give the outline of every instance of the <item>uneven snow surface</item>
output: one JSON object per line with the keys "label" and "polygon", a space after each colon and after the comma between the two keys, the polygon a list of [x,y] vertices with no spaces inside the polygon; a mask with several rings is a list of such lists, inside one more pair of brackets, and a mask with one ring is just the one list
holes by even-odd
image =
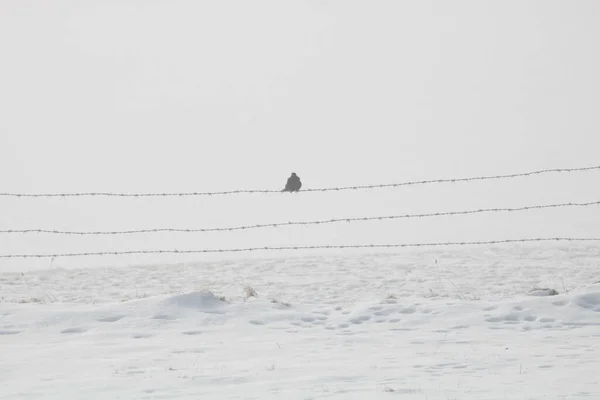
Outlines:
{"label": "uneven snow surface", "polygon": [[[0,399],[433,399],[600,399],[600,283],[600,248],[592,246],[499,246],[390,254],[301,257],[279,253],[280,259],[83,269],[57,269],[0,274]],[[557,289],[559,295],[548,295],[540,289]]]}

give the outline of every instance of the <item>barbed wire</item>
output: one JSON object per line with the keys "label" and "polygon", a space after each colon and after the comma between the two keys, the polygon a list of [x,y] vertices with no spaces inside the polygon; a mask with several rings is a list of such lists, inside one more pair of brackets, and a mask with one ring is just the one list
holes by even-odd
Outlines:
{"label": "barbed wire", "polygon": [[[531,176],[550,173],[575,172],[600,170],[600,166],[591,166],[593,167],[571,168],[563,168],[549,169],[520,173],[460,178],[425,180],[386,184],[362,185],[322,188],[309,188],[301,190],[299,193],[308,192],[323,192],[336,191],[359,190],[394,187],[446,183],[454,183],[485,180],[491,180],[508,179]],[[0,197],[15,197],[19,198],[26,197],[32,198],[49,197],[180,197],[203,196],[212,196],[242,194],[271,193],[281,193],[281,190],[277,190],[249,189],[250,190],[237,190],[210,192],[191,192],[169,193],[123,193],[101,192],[59,193],[0,193]]]}
{"label": "barbed wire", "polygon": [[155,254],[187,254],[210,253],[229,253],[271,251],[296,250],[334,249],[397,248],[424,247],[460,246],[479,245],[489,245],[514,243],[563,241],[574,242],[600,241],[600,238],[552,237],[554,238],[534,238],[510,239],[483,241],[468,241],[421,243],[389,244],[336,245],[292,246],[275,246],[239,248],[221,249],[193,249],[179,250],[175,249],[155,250],[139,250],[117,251],[92,252],[70,253],[42,254],[6,254],[0,255],[0,259],[17,258],[55,258],[70,257],[120,255]]}
{"label": "barbed wire", "polygon": [[576,203],[573,202],[544,205],[540,205],[526,206],[514,208],[486,208],[458,211],[398,215],[367,217],[337,218],[324,220],[306,221],[297,221],[229,227],[213,228],[159,228],[132,230],[110,231],[69,231],[42,229],[14,229],[0,230],[0,234],[23,234],[38,233],[47,234],[84,236],[89,235],[116,235],[139,234],[167,232],[172,233],[186,233],[209,232],[234,231],[286,226],[332,224],[330,223],[384,220],[388,220],[463,215],[482,213],[503,212],[515,212],[532,210],[537,209],[544,209],[568,207],[586,207],[596,205],[600,205],[600,201]]}

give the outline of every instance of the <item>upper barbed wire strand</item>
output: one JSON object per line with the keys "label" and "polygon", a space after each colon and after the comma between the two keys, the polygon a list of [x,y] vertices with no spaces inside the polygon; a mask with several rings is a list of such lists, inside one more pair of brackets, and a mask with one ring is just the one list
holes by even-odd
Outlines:
{"label": "upper barbed wire strand", "polygon": [[[321,192],[371,189],[431,184],[452,183],[486,180],[508,179],[531,176],[549,173],[574,172],[600,170],[600,166],[590,166],[592,167],[570,168],[563,168],[549,169],[520,173],[462,178],[424,180],[418,181],[410,181],[401,183],[366,185],[347,186],[324,188],[309,188],[301,190],[299,193],[306,192]],[[46,197],[139,197],[180,197],[203,196],[215,196],[241,194],[264,193],[281,193],[281,190],[251,190],[239,190],[208,192],[155,193],[122,193],[100,192],[62,193],[0,193],[0,197],[31,197],[35,198]]]}

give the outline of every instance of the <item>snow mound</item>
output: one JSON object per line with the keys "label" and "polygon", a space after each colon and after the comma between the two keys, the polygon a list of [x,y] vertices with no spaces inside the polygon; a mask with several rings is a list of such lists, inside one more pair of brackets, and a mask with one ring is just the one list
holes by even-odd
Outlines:
{"label": "snow mound", "polygon": [[590,287],[588,293],[578,295],[574,297],[573,302],[579,306],[586,309],[596,312],[600,312],[600,285],[596,284]]}
{"label": "snow mound", "polygon": [[223,300],[214,295],[211,291],[205,290],[205,291],[185,293],[180,295],[170,296],[164,300],[164,304],[168,306],[173,306],[183,308],[189,308],[201,311],[213,311],[222,307],[225,303]]}
{"label": "snow mound", "polygon": [[529,294],[531,296],[554,296],[560,294],[555,289],[545,288],[535,288],[531,290],[530,289]]}

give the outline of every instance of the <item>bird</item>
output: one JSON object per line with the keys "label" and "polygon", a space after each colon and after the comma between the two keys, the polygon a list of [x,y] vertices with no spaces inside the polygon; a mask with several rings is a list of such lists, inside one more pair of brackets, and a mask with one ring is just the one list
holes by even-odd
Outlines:
{"label": "bird", "polygon": [[284,192],[298,192],[302,186],[300,179],[296,174],[296,173],[292,172],[291,176],[288,179],[285,188],[281,191]]}

